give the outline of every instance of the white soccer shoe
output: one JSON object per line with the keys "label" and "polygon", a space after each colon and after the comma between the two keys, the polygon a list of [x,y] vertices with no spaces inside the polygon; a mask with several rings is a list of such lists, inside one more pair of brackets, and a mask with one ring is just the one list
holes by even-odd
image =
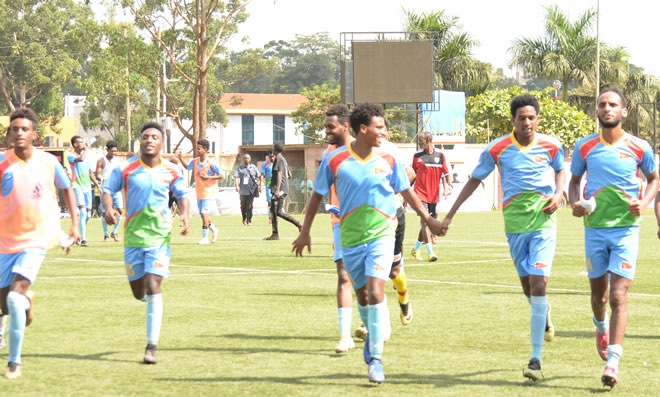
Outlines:
{"label": "white soccer shoe", "polygon": [[201,239],[198,243],[200,245],[206,245],[210,244],[209,240],[207,239],[209,238],[205,238]]}
{"label": "white soccer shoe", "polygon": [[350,336],[344,336],[340,337],[339,341],[335,349],[335,352],[339,354],[347,352],[347,351],[355,349],[355,344],[353,340]]}

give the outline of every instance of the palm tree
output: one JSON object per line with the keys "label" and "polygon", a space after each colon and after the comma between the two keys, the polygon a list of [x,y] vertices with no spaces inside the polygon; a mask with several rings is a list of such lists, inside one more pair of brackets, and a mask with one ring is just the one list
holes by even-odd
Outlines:
{"label": "palm tree", "polygon": [[568,98],[568,86],[570,81],[576,81],[580,83],[591,82],[595,81],[595,60],[596,40],[592,33],[592,26],[595,13],[593,9],[586,10],[575,22],[569,21],[568,17],[555,5],[546,7],[545,36],[538,38],[524,38],[516,40],[509,50],[513,57],[510,63],[510,67],[518,67],[527,73],[539,77],[549,77],[559,79],[562,83],[562,98]]}
{"label": "palm tree", "polygon": [[468,33],[460,31],[462,27],[459,23],[457,17],[448,17],[443,10],[417,14],[412,11],[404,9],[406,27],[409,39],[417,40],[430,39],[434,41],[434,59],[436,78],[439,88],[454,90],[472,91],[486,86],[490,82],[491,66],[472,57],[472,49],[480,43],[473,39]]}

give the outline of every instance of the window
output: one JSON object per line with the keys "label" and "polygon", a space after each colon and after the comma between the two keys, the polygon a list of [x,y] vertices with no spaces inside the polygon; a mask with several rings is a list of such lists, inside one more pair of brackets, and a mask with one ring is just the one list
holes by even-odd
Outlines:
{"label": "window", "polygon": [[242,145],[254,145],[254,115],[242,115]]}
{"label": "window", "polygon": [[278,143],[285,144],[285,116],[279,115],[273,115],[273,143]]}

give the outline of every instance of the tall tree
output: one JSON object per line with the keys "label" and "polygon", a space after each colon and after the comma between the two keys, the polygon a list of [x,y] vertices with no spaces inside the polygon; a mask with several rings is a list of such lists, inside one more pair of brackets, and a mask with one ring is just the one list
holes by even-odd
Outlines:
{"label": "tall tree", "polygon": [[[226,1],[210,0],[196,0],[192,1],[180,0],[122,0],[122,4],[129,9],[135,17],[136,24],[141,31],[148,36],[151,42],[160,46],[173,78],[179,79],[179,84],[164,85],[166,76],[160,75],[159,68],[152,69],[152,75],[159,76],[158,83],[170,106],[166,111],[173,119],[186,138],[190,139],[194,148],[198,139],[206,136],[209,112],[216,118],[222,118],[224,112],[216,104],[219,97],[213,95],[211,108],[207,104],[210,90],[215,94],[221,94],[221,87],[209,87],[217,82],[209,83],[209,76],[213,76],[217,65],[214,58],[224,51],[224,44],[237,30],[237,25],[247,18],[246,7],[251,0],[230,0]],[[186,128],[183,124],[182,114],[174,108],[183,105],[192,97],[192,128]]]}
{"label": "tall tree", "polygon": [[31,106],[37,110],[41,118],[49,121],[52,127],[61,116],[63,111],[63,103],[59,95],[61,89],[64,84],[72,81],[77,82],[82,63],[97,44],[97,28],[91,8],[87,5],[73,0],[26,0],[20,1],[0,0],[0,62],[0,98],[7,111],[13,111],[16,107]]}
{"label": "tall tree", "polygon": [[458,18],[446,15],[444,10],[418,14],[404,9],[406,28],[411,39],[433,39],[434,51],[434,61],[438,87],[447,90],[457,90],[469,92],[479,91],[479,87],[486,87],[491,80],[491,65],[475,59],[472,55],[472,49],[480,44],[466,32],[461,31],[462,27]]}
{"label": "tall tree", "polygon": [[[509,50],[512,55],[510,66],[519,68],[533,77],[559,79],[562,83],[562,99],[568,100],[569,85],[574,82],[589,87],[595,87],[596,55],[596,46],[597,42],[592,29],[596,12],[592,9],[588,9],[573,22],[556,6],[545,6],[546,13],[545,20],[545,32],[542,37],[517,39]],[[624,48],[620,47],[610,48],[603,43],[601,47],[601,55],[600,70],[602,81],[621,81],[625,78],[627,66],[625,60],[627,56]]]}

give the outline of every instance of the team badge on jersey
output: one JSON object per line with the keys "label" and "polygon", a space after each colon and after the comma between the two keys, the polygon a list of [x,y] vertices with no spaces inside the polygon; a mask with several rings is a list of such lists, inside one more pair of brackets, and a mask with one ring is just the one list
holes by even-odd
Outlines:
{"label": "team badge on jersey", "polygon": [[632,265],[624,261],[622,261],[621,266],[622,269],[632,269]]}
{"label": "team badge on jersey", "polygon": [[549,265],[540,262],[536,262],[535,264],[535,268],[545,268]]}

